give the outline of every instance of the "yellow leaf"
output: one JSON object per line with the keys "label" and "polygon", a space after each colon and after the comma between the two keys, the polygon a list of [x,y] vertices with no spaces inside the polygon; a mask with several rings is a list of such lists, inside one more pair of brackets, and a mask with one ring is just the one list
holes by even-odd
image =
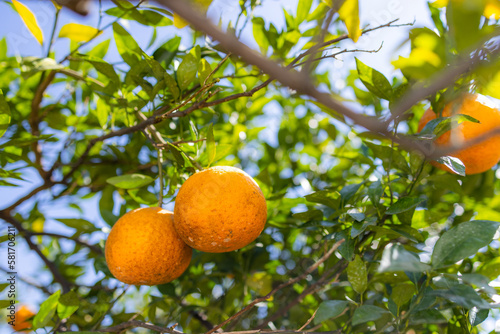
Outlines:
{"label": "yellow leaf", "polygon": [[432,3],[433,7],[439,8],[446,7],[448,3],[448,0],[437,0]]}
{"label": "yellow leaf", "polygon": [[358,0],[346,0],[338,11],[340,19],[344,22],[347,28],[349,37],[356,43],[361,35],[361,32],[359,16],[359,5]]}
{"label": "yellow leaf", "polygon": [[174,13],[174,21],[173,23],[176,28],[181,29],[188,25],[188,22],[186,21],[181,17],[178,14]]}
{"label": "yellow leaf", "polygon": [[498,0],[489,0],[487,4],[484,11],[484,16],[488,18],[489,18],[492,16],[494,16],[495,21],[496,20],[500,19],[500,1]]}
{"label": "yellow leaf", "polygon": [[[205,14],[208,9],[208,8],[212,2],[212,0],[195,0],[194,3],[199,8],[197,9]],[[189,23],[186,21],[176,13],[174,13],[174,26],[179,29],[186,27]]]}
{"label": "yellow leaf", "polygon": [[16,0],[12,0],[14,6],[27,28],[36,39],[41,46],[43,43],[43,33],[39,26],[35,16],[28,7]]}
{"label": "yellow leaf", "polygon": [[54,0],[52,0],[52,2],[54,6],[57,10],[61,10],[62,8],[63,7]]}
{"label": "yellow leaf", "polygon": [[61,28],[59,35],[59,37],[64,37],[76,42],[87,42],[94,38],[103,32],[97,29],[90,26],[74,23],[68,23]]}

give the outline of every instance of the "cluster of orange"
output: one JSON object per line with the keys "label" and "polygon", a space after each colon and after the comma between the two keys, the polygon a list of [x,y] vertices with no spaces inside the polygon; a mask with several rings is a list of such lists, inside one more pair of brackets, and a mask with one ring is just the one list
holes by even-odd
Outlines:
{"label": "cluster of orange", "polygon": [[212,167],[192,175],[182,186],[178,193],[173,213],[160,208],[141,208],[131,211],[120,218],[113,227],[108,237],[105,248],[106,262],[112,274],[119,280],[127,284],[142,285],[154,285],[167,283],[179,277],[187,268],[191,259],[192,249],[213,253],[227,252],[242,248],[256,239],[264,228],[267,217],[267,206],[262,192],[256,182],[247,174],[238,168],[230,167]]}

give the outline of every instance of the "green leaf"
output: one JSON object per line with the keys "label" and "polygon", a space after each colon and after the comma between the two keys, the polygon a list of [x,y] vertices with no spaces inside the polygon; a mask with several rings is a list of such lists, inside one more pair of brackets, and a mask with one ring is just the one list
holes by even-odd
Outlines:
{"label": "green leaf", "polygon": [[359,189],[363,184],[363,182],[361,183],[348,185],[341,189],[339,192],[341,196],[341,205],[344,206],[348,203],[350,199],[352,199]]}
{"label": "green leaf", "polygon": [[452,286],[447,289],[433,290],[431,293],[432,295],[444,298],[451,302],[467,308],[471,309],[475,307],[481,309],[486,309],[490,308],[490,304],[480,297],[475,290],[471,287],[467,285],[462,284],[458,284]]}
{"label": "green leaf", "polygon": [[428,310],[423,310],[412,313],[409,320],[411,325],[434,324],[443,324],[448,322],[446,318],[439,311],[435,309],[426,309]]}
{"label": "green leaf", "polygon": [[404,283],[396,285],[392,290],[391,297],[391,298],[398,307],[399,308],[409,301],[410,301],[413,295],[415,294],[416,290],[415,285],[410,283]]}
{"label": "green leaf", "polygon": [[368,195],[373,205],[378,206],[380,205],[380,198],[382,197],[383,193],[383,189],[382,184],[380,180],[373,182],[368,188]]}
{"label": "green leaf", "polygon": [[71,291],[67,293],[62,295],[59,299],[59,303],[57,306],[57,313],[59,318],[61,319],[65,319],[71,316],[79,307],[80,302],[79,301],[78,294],[73,291]]}
{"label": "green leaf", "polygon": [[345,310],[348,305],[348,302],[344,300],[330,300],[328,301],[324,301],[320,304],[315,316],[314,320],[314,324],[317,325],[329,319],[337,317]]}
{"label": "green leaf", "polygon": [[100,98],[98,98],[96,105],[96,115],[101,128],[106,129],[107,125],[108,119],[111,113],[111,109],[108,103]]}
{"label": "green leaf", "polygon": [[292,215],[295,218],[299,220],[307,222],[313,220],[321,220],[323,219],[323,215],[322,211],[315,209],[311,210],[309,210],[304,212],[296,213]]}
{"label": "green leaf", "polygon": [[397,214],[413,209],[418,206],[418,205],[424,201],[424,199],[415,197],[405,197],[400,199],[395,203],[389,207],[389,209],[385,212],[388,214]]}
{"label": "green leaf", "polygon": [[164,75],[164,79],[167,86],[169,90],[172,94],[175,100],[177,100],[180,96],[180,91],[178,86],[175,80],[169,74],[165,72]]}
{"label": "green leaf", "polygon": [[253,17],[252,20],[253,37],[259,46],[262,54],[266,55],[269,48],[269,41],[266,33],[265,22],[263,18],[259,17]]}
{"label": "green leaf", "polygon": [[480,220],[464,222],[444,233],[437,242],[432,253],[432,267],[439,268],[451,265],[463,259],[473,255],[481,248],[487,246],[492,240],[496,232],[500,226],[499,222]]}
{"label": "green leaf", "polygon": [[383,308],[372,305],[362,305],[357,308],[354,312],[352,320],[352,325],[355,326],[369,321],[373,321],[377,320],[383,316],[391,313]]}
{"label": "green leaf", "polygon": [[376,70],[366,65],[357,58],[356,57],[356,62],[358,74],[360,79],[368,90],[375,95],[380,98],[390,101],[392,100],[394,93],[391,85],[387,78],[383,74]]}
{"label": "green leaf", "polygon": [[213,125],[214,124],[210,123],[207,133],[206,146],[208,158],[208,162],[207,166],[211,166],[209,165],[214,161],[216,154],[216,147],[213,130]]}
{"label": "green leaf", "polygon": [[378,272],[394,272],[398,271],[413,272],[422,272],[430,269],[430,266],[420,262],[420,261],[417,255],[413,253],[408,251],[402,246],[398,244],[388,244],[385,248],[382,257]]}
{"label": "green leaf", "polygon": [[54,315],[55,314],[59,299],[61,293],[60,289],[53,294],[46,300],[41,304],[40,309],[33,319],[33,329],[38,329],[43,327],[47,325]]}
{"label": "green leaf", "polygon": [[191,54],[187,54],[179,66],[177,70],[177,77],[179,86],[181,91],[185,89],[193,82],[196,77],[198,65],[196,58]]}
{"label": "green leaf", "polygon": [[106,182],[113,185],[118,188],[129,189],[139,188],[151,183],[155,180],[148,176],[140,174],[127,174],[125,175],[112,177],[107,179]]}
{"label": "green leaf", "polygon": [[79,54],[80,57],[91,64],[97,71],[103,74],[110,80],[118,84],[120,83],[120,79],[115,70],[113,66],[102,59],[98,57],[86,55]]}
{"label": "green leaf", "polygon": [[464,2],[458,1],[449,1],[446,11],[446,20],[449,26],[449,30],[450,34],[453,38],[458,51],[462,51],[476,43],[480,35],[480,24],[484,8],[485,1],[468,1]]}
{"label": "green leaf", "polygon": [[450,117],[439,117],[432,120],[428,122],[420,132],[419,137],[426,139],[434,139],[439,137],[443,134],[458,126],[460,124],[467,121],[475,123],[480,123],[478,120],[468,115],[461,114],[457,114]]}
{"label": "green leaf", "polygon": [[4,148],[6,147],[13,146],[20,147],[27,146],[35,142],[44,140],[48,142],[54,142],[58,141],[57,138],[53,138],[52,135],[42,135],[38,137],[32,137],[20,138],[12,139],[9,141],[5,143],[0,145],[0,148]]}
{"label": "green leaf", "polygon": [[38,24],[37,20],[35,16],[28,7],[16,0],[12,0],[15,9],[18,13],[26,26],[30,32],[36,39],[41,46],[44,40],[43,33]]}
{"label": "green leaf", "polygon": [[93,27],[81,24],[75,23],[68,23],[61,28],[59,34],[59,38],[68,38],[75,42],[87,42],[100,35],[103,32]]}
{"label": "green leaf", "polygon": [[341,255],[345,260],[349,261],[353,261],[354,257],[354,247],[355,243],[354,239],[351,238],[349,232],[348,234],[348,230],[343,230],[336,233],[327,236],[327,239],[332,239],[332,238],[337,242],[343,239],[344,239],[344,242],[339,246],[338,250]]}
{"label": "green leaf", "polygon": [[167,69],[174,58],[178,51],[181,41],[181,37],[177,36],[171,39],[157,49],[153,54],[153,58],[163,65]]}
{"label": "green leaf", "polygon": [[455,157],[450,156],[446,156],[435,160],[439,163],[443,164],[449,168],[454,172],[459,175],[464,176],[466,176],[466,170],[465,166],[461,160]]}
{"label": "green leaf", "polygon": [[3,94],[3,92],[0,88],[0,138],[4,135],[11,121],[11,115],[10,108]]}
{"label": "green leaf", "polygon": [[487,319],[489,314],[489,310],[487,309],[478,309],[477,307],[473,307],[469,312],[469,322],[473,327],[477,326],[483,322]]}
{"label": "green leaf", "polygon": [[206,83],[205,82],[211,73],[212,71],[210,64],[203,58],[201,60],[199,64],[198,75],[200,85],[202,86]]}
{"label": "green leaf", "polygon": [[127,192],[134,200],[140,204],[144,204],[150,206],[154,205],[158,201],[157,197],[146,189],[144,188],[140,188],[142,189],[129,189]]}
{"label": "green leaf", "polygon": [[74,228],[78,231],[81,232],[91,232],[99,230],[93,224],[88,221],[83,219],[73,218],[60,218],[56,220],[64,224],[69,227]]}
{"label": "green leaf", "polygon": [[345,0],[338,12],[340,18],[345,24],[348,31],[349,37],[356,43],[361,35],[362,31],[360,27],[359,12],[359,5],[358,0]]}
{"label": "green leaf", "polygon": [[141,56],[143,52],[133,37],[119,24],[115,22],[113,26],[114,37],[116,46],[120,55],[125,62],[132,67],[140,62]]}
{"label": "green leaf", "polygon": [[298,2],[295,23],[297,27],[306,19],[309,14],[311,8],[312,2],[312,0],[299,0]]}
{"label": "green leaf", "polygon": [[353,261],[348,264],[347,271],[348,280],[354,290],[360,294],[361,294],[366,290],[367,286],[367,272],[365,264],[358,254],[356,255]]}

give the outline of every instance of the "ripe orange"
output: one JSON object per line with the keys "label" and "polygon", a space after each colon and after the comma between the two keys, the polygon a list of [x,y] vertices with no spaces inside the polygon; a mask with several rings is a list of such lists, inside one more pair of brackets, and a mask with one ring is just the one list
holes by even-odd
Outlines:
{"label": "ripe orange", "polygon": [[[445,146],[454,143],[461,143],[472,139],[490,131],[500,126],[500,110],[489,107],[478,100],[478,95],[467,95],[462,99],[453,101],[445,106],[442,113],[443,118],[458,114],[466,114],[476,119],[481,123],[476,123],[467,121],[460,124],[435,140],[436,146]],[[496,135],[484,141],[465,149],[454,152],[449,155],[459,159],[464,163],[466,170],[466,174],[474,174],[481,173],[490,169],[496,165],[500,160],[500,135]],[[419,122],[418,131],[420,132],[429,121],[436,118],[436,114],[429,108],[423,115]],[[439,168],[451,172],[449,168],[432,160],[431,164]]]}
{"label": "ripe orange", "polygon": [[27,306],[24,305],[23,304],[15,314],[15,321],[13,326],[12,326],[14,330],[19,331],[29,332],[29,330],[25,330],[32,327],[32,321],[26,319],[29,319],[35,315]]}
{"label": "ripe orange", "polygon": [[256,239],[264,228],[267,217],[267,210],[266,201],[257,183],[246,173],[238,168],[217,166],[209,168],[193,175],[183,184],[177,196],[174,212],[174,225],[181,238],[191,247],[201,251],[213,253],[227,252],[242,248]]}
{"label": "ripe orange", "polygon": [[179,237],[173,226],[173,212],[156,207],[154,208],[140,208],[129,212],[121,217],[112,228],[105,245],[105,256],[107,264],[112,274],[119,280],[127,284],[142,285],[154,285],[167,283],[179,277],[187,268],[191,259],[192,249],[183,242]]}

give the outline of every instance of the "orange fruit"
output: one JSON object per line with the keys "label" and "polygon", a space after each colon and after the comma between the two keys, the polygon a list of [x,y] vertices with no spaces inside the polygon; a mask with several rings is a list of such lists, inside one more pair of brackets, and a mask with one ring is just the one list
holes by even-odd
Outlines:
{"label": "orange fruit", "polygon": [[267,217],[267,210],[266,201],[261,190],[255,181],[246,173],[238,168],[218,166],[206,169],[193,175],[183,184],[178,193],[174,213],[174,225],[180,237],[191,247],[201,251],[213,253],[227,252],[242,248],[256,239],[264,228]]}
{"label": "orange fruit", "polygon": [[32,327],[32,321],[30,320],[26,320],[32,318],[35,314],[28,307],[24,305],[23,304],[15,314],[15,316],[14,325],[12,326],[15,331],[20,331],[29,332],[29,330],[26,330]]}
{"label": "orange fruit", "polygon": [[140,208],[129,212],[121,217],[112,228],[105,245],[105,257],[109,269],[116,278],[124,283],[138,285],[154,285],[167,283],[179,277],[187,268],[191,259],[192,249],[183,242],[175,230],[173,224],[173,213],[157,207],[152,208]]}
{"label": "orange fruit", "polygon": [[[442,114],[443,118],[458,114],[466,114],[476,119],[481,123],[476,123],[468,121],[463,122],[451,130],[445,133],[435,140],[435,145],[444,147],[453,143],[461,144],[486,133],[500,126],[500,110],[489,107],[478,100],[479,95],[472,95],[468,94],[462,98],[451,102],[444,107]],[[490,169],[496,165],[500,160],[500,135],[495,135],[488,139],[470,147],[454,152],[449,156],[455,157],[461,160],[465,166],[465,170],[466,174],[474,174],[481,173]],[[418,125],[419,133],[429,121],[436,118],[436,114],[429,108],[421,118]],[[430,163],[441,169],[451,172],[448,167],[435,161]]]}

